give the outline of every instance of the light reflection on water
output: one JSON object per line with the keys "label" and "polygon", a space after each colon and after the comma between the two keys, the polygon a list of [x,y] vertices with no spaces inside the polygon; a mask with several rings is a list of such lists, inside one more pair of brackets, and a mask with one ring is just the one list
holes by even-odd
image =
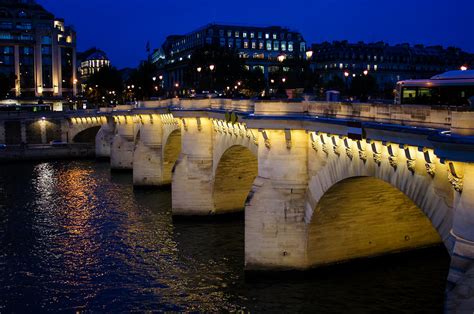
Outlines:
{"label": "light reflection on water", "polygon": [[413,253],[397,259],[384,259],[361,265],[349,265],[326,270],[301,278],[258,278],[245,280],[243,269],[243,256],[244,226],[242,221],[202,222],[172,222],[170,191],[133,191],[130,174],[111,174],[107,164],[83,161],[33,164],[0,165],[0,312],[29,312],[41,310],[58,311],[88,310],[105,312],[159,310],[212,312],[245,309],[255,312],[303,312],[316,311],[325,312],[422,309],[432,312],[441,311],[444,285],[447,267],[443,249],[434,249],[420,253]]}

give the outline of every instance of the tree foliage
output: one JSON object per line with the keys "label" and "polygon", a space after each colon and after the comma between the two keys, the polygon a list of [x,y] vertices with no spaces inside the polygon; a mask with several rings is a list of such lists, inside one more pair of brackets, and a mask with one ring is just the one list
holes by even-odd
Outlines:
{"label": "tree foliage", "polygon": [[212,46],[206,46],[194,52],[189,61],[185,78],[185,82],[187,86],[193,86],[197,92],[208,91],[221,91],[230,96],[242,94],[246,94],[246,96],[251,96],[261,93],[265,86],[265,81],[262,71],[257,68],[253,69],[246,67],[244,59],[239,57],[234,50]]}
{"label": "tree foliage", "polygon": [[88,101],[99,106],[107,106],[111,104],[117,104],[121,100],[123,85],[121,74],[115,67],[104,67],[90,76],[85,83],[85,87],[84,94]]}

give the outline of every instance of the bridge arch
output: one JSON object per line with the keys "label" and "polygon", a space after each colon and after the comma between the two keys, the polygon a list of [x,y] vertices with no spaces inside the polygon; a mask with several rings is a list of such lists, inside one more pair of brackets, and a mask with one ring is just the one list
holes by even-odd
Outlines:
{"label": "bridge arch", "polygon": [[[410,172],[403,164],[395,170],[389,163],[384,161],[378,164],[370,160],[352,159],[342,155],[319,161],[320,167],[312,170],[309,180],[305,205],[305,221],[308,227],[308,262],[313,265],[324,264],[349,259],[342,250],[350,251],[350,258],[370,256],[435,244],[441,240],[449,251],[453,250],[451,232],[453,221],[453,195],[452,188],[445,177],[447,172],[444,165],[437,163],[438,172],[434,178],[422,171]],[[332,226],[332,230],[339,231],[338,240],[323,236],[325,223]],[[331,244],[337,249],[333,252],[326,252],[328,256],[322,257],[320,253],[324,245],[329,249]],[[328,209],[328,198],[333,200],[334,210]],[[349,236],[352,231],[356,233],[351,236],[358,238],[351,241]],[[365,237],[356,232],[367,232]],[[340,191],[338,189],[346,190],[347,195]],[[362,220],[370,222],[364,226]],[[378,230],[376,224],[384,226]],[[365,203],[362,208],[358,202]],[[379,200],[386,200],[384,205]],[[331,241],[339,242],[330,244]]]}
{"label": "bridge arch", "polygon": [[255,179],[258,174],[258,160],[256,154],[248,147],[243,145],[236,144],[228,146],[219,158],[215,165],[213,189],[213,194],[215,210],[216,214],[235,212],[244,210],[245,202],[250,192]]}
{"label": "bridge arch", "polygon": [[96,137],[99,132],[101,128],[101,125],[89,125],[83,127],[76,130],[71,134],[71,138],[73,143],[95,143],[96,141]]}
{"label": "bridge arch", "polygon": [[162,157],[163,181],[167,184],[171,183],[172,179],[172,175],[173,169],[178,159],[181,152],[182,143],[181,130],[180,128],[176,128],[169,130],[165,131],[163,142]]}

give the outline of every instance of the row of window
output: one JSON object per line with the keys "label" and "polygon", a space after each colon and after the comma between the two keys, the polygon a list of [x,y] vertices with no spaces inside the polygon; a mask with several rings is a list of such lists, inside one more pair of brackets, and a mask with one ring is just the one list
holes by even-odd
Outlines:
{"label": "row of window", "polygon": [[[17,23],[15,27],[16,29],[23,30],[31,30],[32,28],[32,24],[30,23]],[[14,23],[10,22],[1,22],[0,25],[0,29],[13,29],[14,27]]]}
{"label": "row of window", "polygon": [[0,40],[13,40],[28,41],[32,41],[34,36],[26,34],[17,35],[13,35],[10,33],[4,32],[0,32]]}
{"label": "row of window", "polygon": [[338,64],[330,64],[320,65],[317,67],[321,69],[324,67],[325,70],[332,69],[337,69],[341,70],[348,69],[359,69],[372,71],[385,70],[405,70],[428,71],[438,71],[442,72],[444,70],[443,67],[428,67],[418,66],[414,67],[407,65],[403,65],[369,64],[346,64],[340,63]]}
{"label": "row of window", "polygon": [[[265,41],[261,40],[257,42],[256,40],[248,41],[250,40],[232,39],[220,38],[220,46],[223,47],[242,49],[240,48],[247,49],[274,51],[285,51],[294,52],[294,44],[291,40],[290,42],[284,41],[275,41],[269,40]],[[305,51],[305,43],[301,43],[300,46],[301,51]],[[212,41],[207,43],[211,45]]]}
{"label": "row of window", "polygon": [[[227,32],[227,36],[228,38],[233,37],[238,38],[242,37],[243,38],[248,38],[252,39],[256,38],[261,39],[265,38],[266,39],[271,39],[276,40],[278,39],[283,40],[287,39],[288,40],[292,40],[292,34],[290,33],[280,33],[279,39],[277,33],[261,32],[252,32],[236,30],[235,31],[229,30]],[[219,36],[224,38],[225,32],[223,29],[219,30]],[[213,36],[213,31],[211,28],[209,31],[209,35]]]}

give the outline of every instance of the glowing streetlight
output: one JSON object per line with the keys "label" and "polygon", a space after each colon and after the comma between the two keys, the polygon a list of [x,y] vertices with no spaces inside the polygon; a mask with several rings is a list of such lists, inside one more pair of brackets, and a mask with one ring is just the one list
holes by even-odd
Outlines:
{"label": "glowing streetlight", "polygon": [[241,82],[240,81],[236,83],[238,84],[236,85],[241,86]]}
{"label": "glowing streetlight", "polygon": [[286,82],[286,78],[282,78],[282,82],[285,83]]}
{"label": "glowing streetlight", "polygon": [[306,57],[309,61],[311,59],[313,55],[313,51],[312,50],[308,50],[307,52],[306,50]]}
{"label": "glowing streetlight", "polygon": [[467,71],[468,70],[467,66],[464,66],[464,65],[460,67],[460,70],[463,71]]}
{"label": "glowing streetlight", "polygon": [[197,72],[201,72],[202,70],[201,66],[200,68],[199,66],[197,69]]}
{"label": "glowing streetlight", "polygon": [[215,65],[211,64],[209,67],[209,68],[212,72],[215,68]]}
{"label": "glowing streetlight", "polygon": [[368,70],[364,70],[363,73],[366,77],[367,76],[369,72]]}
{"label": "glowing streetlight", "polygon": [[276,82],[275,81],[274,79],[270,79],[272,80],[270,81],[272,84]]}
{"label": "glowing streetlight", "polygon": [[175,83],[175,87],[178,88],[179,87],[179,83]]}
{"label": "glowing streetlight", "polygon": [[345,70],[344,75],[346,78],[350,76],[348,75],[350,75],[348,71],[346,71]]}
{"label": "glowing streetlight", "polygon": [[163,76],[161,74],[159,77],[160,80],[163,80]]}
{"label": "glowing streetlight", "polygon": [[155,80],[157,79],[155,75],[152,79],[153,81],[157,81]]}
{"label": "glowing streetlight", "polygon": [[277,58],[280,63],[281,61],[281,63],[285,61],[286,57],[285,55],[279,55]]}

